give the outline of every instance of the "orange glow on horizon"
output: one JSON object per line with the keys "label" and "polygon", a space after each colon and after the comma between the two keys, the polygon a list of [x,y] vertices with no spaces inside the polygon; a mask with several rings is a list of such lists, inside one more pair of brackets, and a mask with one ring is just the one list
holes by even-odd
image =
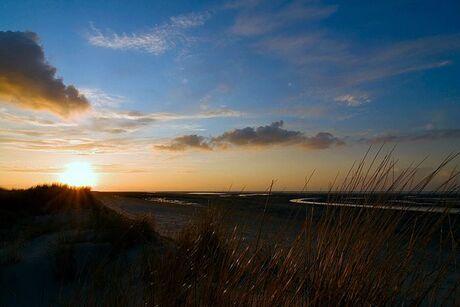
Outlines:
{"label": "orange glow on horizon", "polygon": [[87,162],[77,161],[67,165],[65,171],[59,175],[59,182],[65,184],[72,186],[80,187],[85,186],[90,187],[94,187],[97,183],[97,174],[93,170],[92,165]]}

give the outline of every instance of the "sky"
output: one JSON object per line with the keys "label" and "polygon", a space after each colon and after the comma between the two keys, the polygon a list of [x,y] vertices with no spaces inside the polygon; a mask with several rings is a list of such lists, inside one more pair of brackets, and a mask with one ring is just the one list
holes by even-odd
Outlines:
{"label": "sky", "polygon": [[460,150],[460,1],[258,1],[30,1],[1,0],[0,5],[0,187],[17,188],[57,181],[69,164],[82,161],[91,165],[98,176],[95,190],[264,190],[274,178],[278,190],[295,190],[303,187],[305,176],[316,170],[310,188],[325,190],[339,173],[339,179],[372,146],[374,152],[384,143],[384,151],[396,145],[395,156],[400,162],[400,170],[428,156],[421,170],[429,171],[448,154]]}

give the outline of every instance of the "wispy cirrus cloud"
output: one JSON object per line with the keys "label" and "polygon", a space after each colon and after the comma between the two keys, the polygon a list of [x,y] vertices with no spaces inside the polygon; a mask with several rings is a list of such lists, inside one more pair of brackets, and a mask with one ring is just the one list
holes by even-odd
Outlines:
{"label": "wispy cirrus cloud", "polygon": [[17,138],[8,138],[4,137],[0,138],[0,144],[3,147],[26,150],[53,152],[68,152],[80,154],[92,154],[115,153],[124,153],[145,152],[150,144],[150,140],[144,139],[120,138],[106,138],[102,139],[90,138],[84,138],[66,137],[64,136],[60,138],[33,139]]}
{"label": "wispy cirrus cloud", "polygon": [[348,94],[339,96],[334,99],[339,103],[351,107],[357,107],[370,102],[372,100],[371,99],[368,94],[364,93],[359,93],[355,94]]}
{"label": "wispy cirrus cloud", "polygon": [[56,68],[51,65],[46,61],[43,49],[39,44],[39,39],[37,34],[33,32],[22,32],[0,31],[0,102],[7,103],[18,107],[36,110],[43,110],[48,111],[63,117],[67,117],[75,113],[85,111],[89,109],[90,105],[87,99],[72,85],[65,85],[60,77],[56,77]]}
{"label": "wispy cirrus cloud", "polygon": [[[144,168],[134,167],[130,165],[128,166],[124,164],[93,164],[93,168],[98,174],[105,173],[115,173],[119,174],[136,173],[146,173],[154,171],[148,168]],[[0,171],[7,172],[32,173],[57,174],[61,173],[66,169],[63,167],[37,167],[26,165],[13,165],[15,166],[7,165],[0,165]]]}
{"label": "wispy cirrus cloud", "polygon": [[203,110],[197,113],[187,114],[160,112],[149,112],[127,111],[104,108],[94,108],[91,112],[87,113],[85,117],[70,121],[59,121],[42,118],[35,114],[31,115],[20,114],[11,112],[4,108],[0,108],[0,122],[8,123],[14,125],[14,128],[0,130],[0,134],[4,134],[47,135],[52,136],[59,134],[86,135],[92,133],[98,133],[119,134],[130,133],[156,123],[186,120],[186,121],[219,118],[241,117],[246,113],[225,108]]}
{"label": "wispy cirrus cloud", "polygon": [[350,106],[355,106],[368,100],[358,98],[353,92],[362,91],[373,82],[400,75],[442,68],[453,64],[452,59],[459,55],[460,47],[460,34],[456,33],[434,35],[396,41],[379,42],[350,39],[319,22],[338,11],[338,7],[333,5],[322,5],[316,2],[299,2],[287,3],[256,1],[249,4],[231,2],[230,8],[237,10],[235,20],[229,31],[234,34],[245,36],[253,51],[264,56],[280,59],[291,65],[293,75],[299,76],[304,82],[300,82],[303,90],[321,98],[326,98],[330,101],[338,101]]}
{"label": "wispy cirrus cloud", "polygon": [[92,118],[89,120],[93,123],[91,127],[99,131],[103,131],[113,133],[122,133],[135,131],[142,127],[155,123],[184,120],[195,120],[219,118],[242,117],[245,113],[231,109],[221,108],[220,109],[204,110],[198,113],[186,114],[162,112],[150,112],[124,111],[102,110],[94,113]]}
{"label": "wispy cirrus cloud", "polygon": [[45,167],[37,168],[39,167],[18,166],[13,166],[0,165],[0,170],[4,172],[9,172],[30,173],[47,173],[54,174],[62,172],[64,170],[63,168],[53,167]]}
{"label": "wispy cirrus cloud", "polygon": [[91,102],[94,107],[105,107],[105,108],[109,107],[113,108],[118,106],[126,100],[126,98],[122,96],[110,94],[100,89],[96,88],[79,88],[80,93],[81,93]]}
{"label": "wispy cirrus cloud", "polygon": [[8,122],[21,125],[26,125],[40,127],[69,127],[77,125],[71,122],[55,121],[57,120],[46,119],[33,115],[28,115],[16,114],[8,111],[4,108],[0,108],[0,121]]}
{"label": "wispy cirrus cloud", "polygon": [[125,126],[140,127],[148,125],[154,123],[159,122],[180,121],[187,120],[185,121],[219,118],[224,118],[239,117],[245,115],[242,112],[229,109],[218,109],[214,110],[208,110],[193,114],[187,114],[165,113],[140,113],[137,115],[131,114],[124,118]]}
{"label": "wispy cirrus cloud", "polygon": [[49,137],[58,134],[56,130],[48,131],[33,129],[18,129],[4,128],[0,128],[0,136],[3,137],[6,135],[11,136],[19,135],[19,136],[40,137]]}
{"label": "wispy cirrus cloud", "polygon": [[203,25],[211,16],[211,13],[208,11],[204,11],[206,12],[201,12],[197,13],[197,12],[184,15],[170,17],[171,23],[171,25],[181,28],[186,29],[195,27]]}
{"label": "wispy cirrus cloud", "polygon": [[92,25],[92,32],[88,37],[88,41],[95,46],[113,49],[128,50],[138,50],[150,53],[156,55],[160,55],[171,49],[175,49],[180,45],[185,45],[190,43],[195,40],[186,31],[202,25],[211,17],[211,12],[204,12],[170,17],[169,21],[158,26],[153,27],[151,30],[141,33],[122,34],[112,33],[105,33],[99,29]]}
{"label": "wispy cirrus cloud", "polygon": [[337,10],[337,6],[333,5],[308,4],[306,5],[299,2],[277,5],[267,8],[265,3],[262,5],[253,4],[248,6],[234,6],[234,8],[245,8],[237,16],[234,23],[230,28],[230,32],[237,35],[250,36],[260,35],[288,27],[299,22],[306,22],[323,19],[331,15]]}
{"label": "wispy cirrus cloud", "polygon": [[386,134],[373,137],[369,138],[363,138],[359,141],[370,144],[387,143],[396,143],[424,141],[432,141],[446,139],[460,139],[460,129],[432,129],[434,130],[429,130],[411,133],[399,134]]}
{"label": "wispy cirrus cloud", "polygon": [[300,73],[305,74],[310,84],[316,88],[321,87],[337,93],[336,97],[349,95],[346,91],[370,82],[398,75],[440,68],[453,64],[449,57],[460,51],[460,34],[440,35],[408,40],[376,47],[359,46],[353,42],[347,42],[336,38],[330,32],[322,31],[316,32],[306,32],[287,35],[271,35],[255,42],[254,47],[257,52],[280,58],[295,65]]}
{"label": "wispy cirrus cloud", "polygon": [[177,151],[194,150],[204,150],[209,151],[218,148],[223,149],[235,147],[252,148],[263,148],[277,146],[299,146],[309,149],[324,149],[335,145],[339,146],[344,144],[344,141],[327,132],[320,132],[313,136],[308,136],[299,131],[288,130],[283,128],[283,121],[278,121],[266,126],[250,127],[228,131],[218,136],[207,138],[196,135],[186,135],[175,138],[168,144],[158,144],[153,147],[159,150]]}

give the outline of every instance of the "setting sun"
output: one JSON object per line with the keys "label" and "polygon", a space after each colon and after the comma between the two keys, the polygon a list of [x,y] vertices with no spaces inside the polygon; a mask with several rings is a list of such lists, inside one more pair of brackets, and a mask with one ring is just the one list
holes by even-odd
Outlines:
{"label": "setting sun", "polygon": [[59,182],[73,186],[87,186],[92,187],[96,185],[96,181],[97,177],[92,168],[91,164],[87,162],[82,162],[74,162],[67,165],[65,170],[59,177]]}

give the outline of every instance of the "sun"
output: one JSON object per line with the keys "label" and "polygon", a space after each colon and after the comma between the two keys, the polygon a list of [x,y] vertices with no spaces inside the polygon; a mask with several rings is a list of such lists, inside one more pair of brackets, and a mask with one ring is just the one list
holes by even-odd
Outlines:
{"label": "sun", "polygon": [[61,173],[59,177],[59,181],[64,184],[67,184],[71,186],[75,186],[82,187],[80,186],[94,187],[97,182],[97,176],[92,167],[91,163],[80,161],[76,161],[78,162],[73,162],[67,165],[63,173]]}

